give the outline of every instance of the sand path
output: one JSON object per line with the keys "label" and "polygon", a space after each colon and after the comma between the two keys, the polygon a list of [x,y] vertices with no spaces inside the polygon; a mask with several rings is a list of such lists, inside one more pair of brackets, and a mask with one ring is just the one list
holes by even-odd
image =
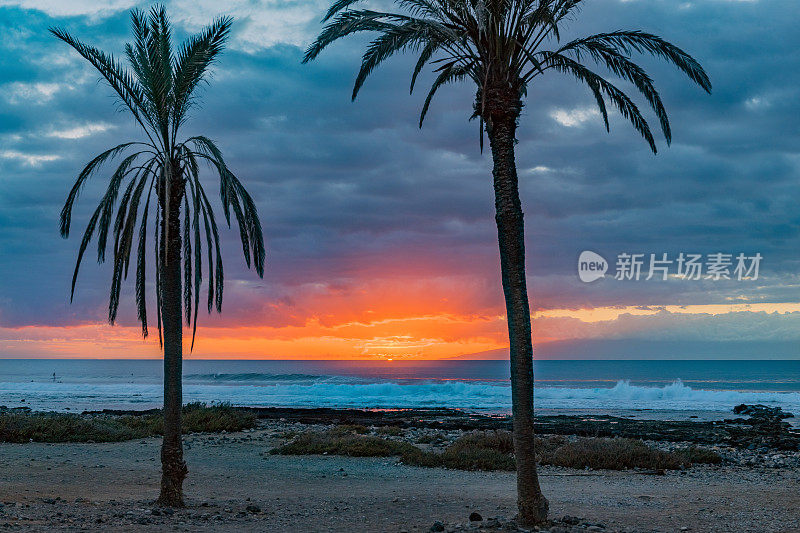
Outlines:
{"label": "sand path", "polygon": [[[191,471],[185,487],[189,507],[170,516],[153,514],[151,502],[158,494],[158,438],[110,444],[0,444],[0,526],[29,530],[78,529],[112,531],[362,531],[427,531],[436,519],[449,524],[464,523],[472,510],[487,517],[514,515],[514,477],[507,473],[477,473],[407,467],[385,458],[371,459],[319,456],[297,457],[273,456],[266,453],[274,442],[265,432],[256,432],[221,436],[189,435],[186,456]],[[573,515],[604,523],[610,529],[637,531],[680,531],[683,526],[695,531],[744,532],[800,531],[800,473],[792,470],[759,470],[725,467],[696,469],[659,476],[630,473],[600,473],[548,468],[542,469],[542,485],[551,501],[552,516]]]}

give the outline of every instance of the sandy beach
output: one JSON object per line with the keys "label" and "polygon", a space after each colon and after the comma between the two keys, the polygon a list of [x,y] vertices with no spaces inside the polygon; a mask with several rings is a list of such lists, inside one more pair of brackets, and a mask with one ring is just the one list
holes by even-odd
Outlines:
{"label": "sandy beach", "polygon": [[[151,438],[115,443],[51,444],[44,443],[0,444],[0,524],[5,529],[27,531],[58,530],[121,531],[360,531],[373,532],[430,531],[435,522],[441,522],[445,531],[490,530],[506,527],[515,510],[514,474],[503,472],[469,472],[401,465],[395,458],[356,458],[332,456],[288,456],[268,454],[270,449],[283,443],[286,429],[305,425],[288,422],[262,421],[257,429],[225,434],[194,434],[186,437],[186,456],[190,470],[186,483],[187,508],[170,512],[152,505],[158,493],[160,439]],[[796,467],[784,468],[727,464],[720,466],[701,465],[654,476],[639,472],[587,471],[555,467],[541,468],[542,485],[551,503],[551,517],[558,519],[566,515],[585,520],[579,526],[555,526],[551,532],[588,531],[669,532],[673,531],[762,532],[800,532],[800,472]],[[469,515],[478,512],[483,520],[470,522]]]}

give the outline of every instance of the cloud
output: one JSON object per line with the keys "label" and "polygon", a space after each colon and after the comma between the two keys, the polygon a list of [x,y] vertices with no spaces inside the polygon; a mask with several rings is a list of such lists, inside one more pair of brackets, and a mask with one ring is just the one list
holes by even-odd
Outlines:
{"label": "cloud", "polygon": [[599,111],[595,108],[576,108],[571,110],[559,109],[555,109],[550,113],[550,117],[562,126],[571,127],[580,127],[587,121],[599,119],[600,115]]}
{"label": "cloud", "polygon": [[[218,16],[232,16],[235,20],[231,47],[254,53],[278,44],[304,46],[310,43],[320,29],[319,20],[330,4],[325,0],[228,0],[221,2],[214,0],[176,0],[166,3],[173,22],[186,31],[197,31]],[[87,17],[91,20],[105,19],[136,8],[147,10],[153,3],[140,0],[116,0],[101,2],[90,0],[0,0],[0,8],[5,6],[39,11],[51,17]]]}
{"label": "cloud", "polygon": [[222,3],[215,0],[178,0],[170,5],[171,13],[175,21],[183,25],[191,31],[197,31],[214,17],[221,15],[232,16],[235,21],[233,32],[232,47],[253,53],[278,44],[305,46],[310,43],[320,29],[319,22],[321,16],[330,5],[326,0],[261,0],[255,2],[251,0],[229,0]]}
{"label": "cloud", "polygon": [[80,16],[103,17],[122,10],[127,10],[135,6],[138,2],[134,0],[105,0],[101,2],[94,0],[0,0],[0,7],[18,7],[22,9],[37,10],[53,17],[69,17]]}
{"label": "cloud", "polygon": [[25,163],[26,165],[34,167],[39,166],[41,163],[55,161],[61,158],[61,156],[54,154],[32,154],[20,152],[12,150],[4,150],[0,152],[0,158],[6,159],[19,160]]}
{"label": "cloud", "polygon": [[59,83],[35,82],[36,83],[13,82],[0,86],[0,91],[10,103],[15,105],[24,104],[42,105],[52,100],[56,94],[64,89],[67,85]]}
{"label": "cloud", "polygon": [[49,137],[53,137],[61,139],[78,139],[90,136],[96,133],[101,133],[113,128],[115,126],[105,123],[87,123],[79,126],[67,127],[63,129],[53,129],[45,134]]}

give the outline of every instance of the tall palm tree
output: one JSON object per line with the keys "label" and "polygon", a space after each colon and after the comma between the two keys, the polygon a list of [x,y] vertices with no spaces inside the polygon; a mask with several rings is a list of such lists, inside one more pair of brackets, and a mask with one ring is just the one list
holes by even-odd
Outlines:
{"label": "tall palm tree", "polygon": [[121,157],[120,163],[110,175],[108,188],[90,219],[80,245],[71,288],[72,299],[81,261],[93,235],[97,232],[97,260],[103,263],[109,232],[113,232],[113,263],[108,320],[113,324],[117,316],[122,282],[126,278],[136,237],[135,296],[143,336],[147,338],[146,269],[148,219],[153,216],[155,295],[159,339],[164,351],[164,434],[161,452],[162,476],[159,503],[175,507],[183,504],[182,484],[187,472],[181,440],[183,317],[192,330],[192,349],[196,332],[203,271],[203,240],[206,244],[207,307],[221,312],[223,292],[223,268],[217,222],[200,177],[200,162],[205,162],[219,176],[221,204],[229,227],[232,209],[238,224],[245,258],[249,269],[252,261],[259,276],[263,277],[265,254],[261,226],[253,199],[229,168],[215,143],[202,135],[180,140],[179,134],[196,99],[195,89],[205,78],[210,65],[222,51],[229,34],[232,18],[220,18],[184,42],[178,52],[173,51],[170,22],[163,6],[153,7],[148,14],[135,9],[131,15],[134,42],[124,47],[130,70],[114,57],[76,39],[63,29],[50,29],[55,36],[70,45],[99,71],[144,132],[143,140],[120,144],[98,155],[80,172],[61,213],[61,235],[68,238],[74,202],[88,179],[106,163]]}
{"label": "tall palm tree", "polygon": [[429,63],[435,66],[436,77],[423,104],[419,123],[421,127],[432,98],[439,88],[449,83],[471,80],[477,88],[472,117],[480,119],[482,149],[484,126],[492,151],[496,217],[510,346],[514,446],[516,459],[519,519],[528,525],[545,521],[549,504],[541,492],[536,471],[533,424],[533,357],[530,314],[525,271],[524,229],[515,161],[516,130],[524,99],[533,81],[551,71],[566,74],[589,87],[608,130],[607,102],[616,107],[656,152],[654,136],[636,104],[616,85],[584,64],[586,59],[637,89],[655,113],[668,144],[671,138],[668,116],[650,76],[630,58],[633,53],[648,54],[668,61],[709,93],[712,84],[700,64],[683,50],[657,36],[640,31],[615,31],[562,42],[561,30],[577,13],[582,0],[394,0],[398,11],[384,12],[351,7],[361,0],[335,0],[322,21],[328,23],[304,56],[304,63],[315,59],[326,46],[343,37],[365,31],[380,34],[366,48],[351,96],[354,100],[366,79],[379,64],[396,53],[408,51],[419,55],[411,77],[411,92],[421,70]]}

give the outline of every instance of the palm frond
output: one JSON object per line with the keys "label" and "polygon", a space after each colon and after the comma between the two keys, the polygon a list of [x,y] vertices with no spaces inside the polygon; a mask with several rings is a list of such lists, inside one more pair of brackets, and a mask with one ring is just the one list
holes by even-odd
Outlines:
{"label": "palm frond", "polygon": [[469,68],[455,63],[450,63],[443,68],[433,83],[426,98],[421,111],[419,121],[419,127],[421,128],[431,102],[435,94],[441,86],[466,79],[469,75]]}
{"label": "palm frond", "polygon": [[393,24],[381,21],[387,14],[378,12],[362,10],[363,11],[348,11],[340,14],[330,23],[326,26],[315,41],[306,50],[302,62],[306,63],[316,58],[324,49],[335,41],[345,36],[364,31],[375,31],[379,32],[393,28]]}
{"label": "palm frond", "polygon": [[416,63],[412,74],[409,93],[413,93],[414,88],[418,77],[424,67],[433,56],[437,52],[441,45],[437,42],[429,42],[423,48]]}
{"label": "palm frond", "polygon": [[[139,212],[138,207],[141,198],[147,184],[152,182],[152,176],[143,172],[137,181],[130,182],[137,184],[130,198],[130,204],[123,222],[120,226],[120,231],[115,230],[115,249],[113,265],[112,281],[109,300],[109,313],[108,317],[109,323],[114,324],[117,314],[122,281],[127,275],[136,223]],[[120,213],[124,212],[121,208]]]}
{"label": "palm frond", "polygon": [[148,336],[147,310],[145,285],[146,287],[146,245],[147,223],[151,194],[153,189],[151,185],[149,189],[144,209],[141,220],[141,225],[139,231],[139,240],[137,252],[137,268],[136,275],[135,296],[137,308],[137,316],[141,324],[143,338]]}
{"label": "palm frond", "polygon": [[229,37],[232,21],[231,17],[222,17],[217,19],[200,33],[189,38],[183,45],[175,60],[173,85],[175,94],[173,116],[173,131],[176,131],[186,114],[194,90],[203,79],[208,68],[222,51]]}
{"label": "palm frond", "polygon": [[74,38],[67,31],[57,28],[50,28],[50,32],[58,38],[68,44],[95,67],[105,79],[144,130],[154,145],[151,134],[156,128],[155,118],[151,115],[143,89],[130,73],[122,67],[114,57],[99,50],[83,43]]}
{"label": "palm frond", "polygon": [[599,88],[600,92],[605,95],[624,117],[628,119],[636,131],[640,133],[655,154],[657,150],[654,139],[648,124],[633,101],[621,90],[584,66],[568,57],[558,54],[552,54],[547,57],[547,62],[549,66],[557,70],[570,75],[592,87]]}
{"label": "palm frond", "polygon": [[561,48],[559,53],[572,52],[579,62],[584,52],[588,54],[594,61],[605,66],[612,72],[621,78],[632,83],[645,98],[658,117],[667,144],[671,143],[671,131],[667,112],[652,80],[642,68],[634,63],[615,49],[601,41],[597,41],[592,38],[575,40]]}
{"label": "palm frond", "polygon": [[95,172],[108,160],[112,160],[115,156],[128,147],[138,143],[130,142],[118,145],[98,155],[88,163],[80,173],[75,183],[70,191],[60,216],[60,234],[66,239],[69,235],[73,205],[79,195],[86,182],[91,176]]}
{"label": "palm frond", "polygon": [[675,45],[655,35],[640,31],[617,31],[615,32],[596,34],[586,39],[597,42],[601,42],[620,49],[629,54],[633,51],[644,54],[649,54],[670,62],[704,90],[710,94],[712,85],[708,75],[696,59]]}
{"label": "palm frond", "polygon": [[[417,50],[421,44],[427,44],[420,57],[428,56],[423,62],[423,66],[437,48],[447,42],[447,31],[431,21],[412,19],[400,25],[389,24],[393,28],[383,30],[380,36],[369,44],[362,58],[362,63],[355,82],[351,98],[354,100],[367,77],[384,61],[396,53],[406,50]],[[429,46],[437,46],[429,52],[426,51]],[[412,78],[412,91],[414,81],[416,77],[416,73]],[[420,72],[415,67],[415,73]]]}
{"label": "palm frond", "polygon": [[334,2],[326,13],[321,22],[325,22],[341,11],[346,9],[350,7],[350,6],[364,0],[338,0]]}
{"label": "palm frond", "polygon": [[192,249],[190,229],[190,209],[188,201],[188,196],[184,194],[184,203],[183,248],[184,282],[183,280],[185,320],[187,325],[191,325],[192,315],[192,295],[193,291],[192,282]]}

